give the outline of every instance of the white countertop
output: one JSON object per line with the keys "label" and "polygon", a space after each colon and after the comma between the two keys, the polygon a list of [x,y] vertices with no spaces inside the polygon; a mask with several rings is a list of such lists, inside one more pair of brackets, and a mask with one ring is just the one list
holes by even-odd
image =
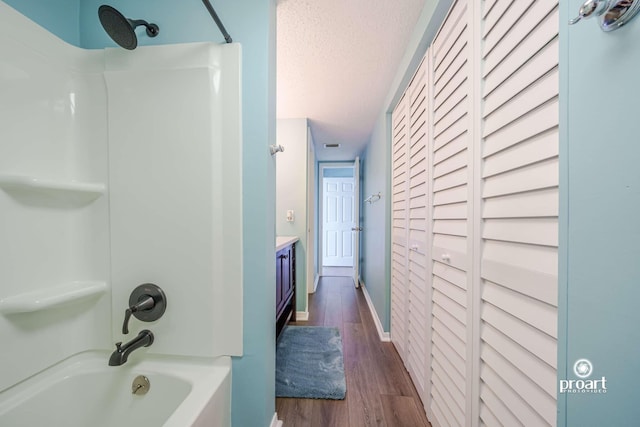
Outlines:
{"label": "white countertop", "polygon": [[299,240],[299,238],[295,236],[277,236],[276,239],[276,252],[290,245]]}

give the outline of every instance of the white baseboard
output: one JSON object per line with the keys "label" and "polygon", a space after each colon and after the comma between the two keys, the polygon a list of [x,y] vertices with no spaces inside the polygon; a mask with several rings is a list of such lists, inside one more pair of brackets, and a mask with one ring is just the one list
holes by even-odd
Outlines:
{"label": "white baseboard", "polygon": [[360,279],[360,284],[367,303],[375,324],[380,340],[384,342],[390,342],[391,340],[389,332],[385,332],[383,328],[377,313],[365,286],[364,282]]}
{"label": "white baseboard", "polygon": [[307,311],[297,311],[296,314],[296,321],[308,321],[309,317],[309,312]]}
{"label": "white baseboard", "polygon": [[271,423],[269,427],[281,427],[283,426],[283,422],[277,418],[277,413],[274,413]]}

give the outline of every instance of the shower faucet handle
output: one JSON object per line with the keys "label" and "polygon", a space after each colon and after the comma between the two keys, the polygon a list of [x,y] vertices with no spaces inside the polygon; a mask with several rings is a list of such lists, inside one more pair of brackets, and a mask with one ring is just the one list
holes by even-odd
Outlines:
{"label": "shower faucet handle", "polygon": [[146,295],[140,300],[135,304],[131,306],[125,310],[125,316],[122,331],[123,334],[129,334],[128,325],[129,321],[132,314],[137,312],[141,310],[152,310],[156,304],[152,296]]}
{"label": "shower faucet handle", "polygon": [[162,317],[166,309],[166,296],[160,287],[154,284],[148,283],[137,286],[131,294],[129,300],[129,306],[125,311],[125,315],[122,330],[123,335],[129,333],[128,325],[132,315],[140,320],[148,322],[154,321]]}

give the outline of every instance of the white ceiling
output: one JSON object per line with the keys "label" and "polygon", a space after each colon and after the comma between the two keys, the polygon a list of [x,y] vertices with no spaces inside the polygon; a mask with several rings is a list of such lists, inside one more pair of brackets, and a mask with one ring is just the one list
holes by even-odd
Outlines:
{"label": "white ceiling", "polygon": [[[317,160],[351,160],[363,150],[369,139],[378,115],[384,107],[383,103],[416,22],[427,0],[277,0],[277,118],[308,118],[316,147]],[[322,144],[341,143],[341,148],[327,149]]]}

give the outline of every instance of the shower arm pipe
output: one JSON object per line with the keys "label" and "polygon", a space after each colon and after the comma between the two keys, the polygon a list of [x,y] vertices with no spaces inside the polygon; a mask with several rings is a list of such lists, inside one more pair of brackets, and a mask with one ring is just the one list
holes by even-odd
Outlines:
{"label": "shower arm pipe", "polygon": [[233,41],[231,37],[226,30],[224,26],[214,9],[209,0],[202,0],[205,6],[221,32],[223,35],[227,43],[232,43]]}

